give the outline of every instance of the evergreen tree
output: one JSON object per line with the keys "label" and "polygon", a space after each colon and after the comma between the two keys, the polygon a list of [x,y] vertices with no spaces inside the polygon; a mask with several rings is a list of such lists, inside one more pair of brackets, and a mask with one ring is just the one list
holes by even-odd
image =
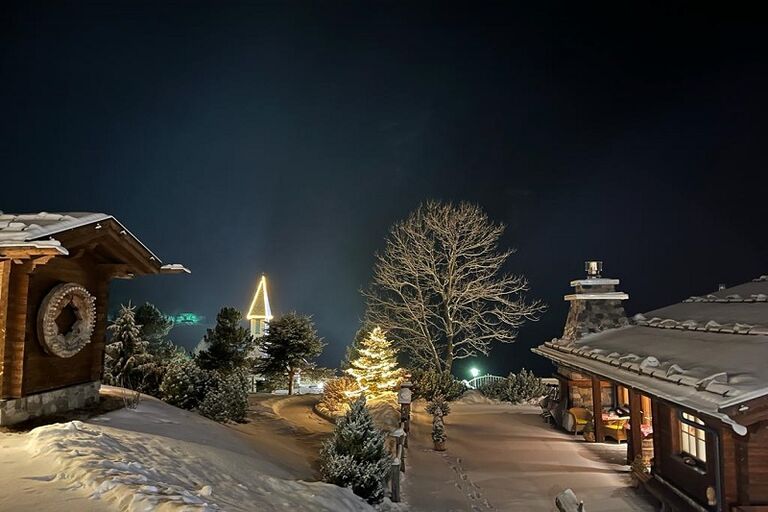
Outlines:
{"label": "evergreen tree", "polygon": [[115,385],[142,391],[145,377],[154,370],[154,363],[151,356],[148,352],[148,342],[141,337],[141,326],[136,323],[135,319],[134,308],[130,304],[122,306],[115,321],[108,328],[112,334],[110,342],[106,345],[105,352],[104,379],[107,384]]}
{"label": "evergreen tree", "polygon": [[201,401],[205,398],[208,386],[209,373],[199,367],[194,360],[184,354],[178,353],[166,366],[159,389],[159,395],[165,401],[171,404],[184,409],[192,409],[197,408]]}
{"label": "evergreen tree", "polygon": [[141,336],[149,343],[148,350],[153,356],[165,360],[170,359],[176,353],[176,347],[168,338],[170,331],[173,327],[173,321],[166,316],[154,305],[148,302],[136,308],[135,313],[136,322],[141,326]]}
{"label": "evergreen tree", "polygon": [[392,460],[386,451],[384,435],[375,427],[371,416],[365,405],[365,398],[361,397],[352,404],[348,413],[339,420],[329,440],[325,443],[321,452],[321,471],[324,481],[338,485],[351,488],[354,493],[372,503],[381,502],[384,496],[384,482]]}
{"label": "evergreen tree", "polygon": [[215,421],[222,422],[234,421],[243,422],[246,417],[248,405],[248,373],[242,368],[223,374],[217,371],[212,372],[208,384],[208,390],[199,405],[199,409],[201,414]]}
{"label": "evergreen tree", "polygon": [[264,354],[263,358],[256,362],[256,370],[267,378],[273,378],[281,376],[288,376],[288,393],[293,395],[294,380],[296,375],[302,370],[313,366],[311,360],[317,357],[321,352],[324,345],[322,339],[318,337],[311,319],[293,312],[271,320],[269,324],[269,329],[267,334],[261,338],[261,349]]}
{"label": "evergreen tree", "polygon": [[361,326],[357,331],[351,344],[346,347],[345,355],[340,365],[341,370],[345,371],[351,367],[351,361],[359,357],[359,349],[363,342],[374,327],[369,322],[364,321]]}
{"label": "evergreen tree", "polygon": [[355,378],[361,391],[368,400],[393,400],[395,396],[395,390],[402,376],[402,372],[397,366],[396,353],[382,329],[375,327],[363,340],[358,349],[359,356],[352,360],[346,372]]}
{"label": "evergreen tree", "polygon": [[245,366],[255,345],[254,341],[248,330],[240,325],[242,315],[237,309],[229,307],[223,307],[218,314],[216,326],[212,329],[208,329],[203,340],[205,348],[196,353],[196,361],[203,370],[218,370],[224,372],[231,371]]}
{"label": "evergreen tree", "polygon": [[155,306],[148,302],[136,308],[135,313],[136,322],[141,326],[141,337],[148,342],[148,351],[154,362],[153,371],[145,375],[143,391],[154,396],[160,396],[160,386],[168,367],[173,359],[183,350],[167,338],[174,323]]}

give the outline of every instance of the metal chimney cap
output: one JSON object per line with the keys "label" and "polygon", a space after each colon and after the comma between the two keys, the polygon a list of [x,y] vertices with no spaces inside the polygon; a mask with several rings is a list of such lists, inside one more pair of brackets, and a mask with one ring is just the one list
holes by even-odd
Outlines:
{"label": "metal chimney cap", "polygon": [[603,262],[596,260],[585,261],[585,270],[589,279],[593,279],[600,278],[603,268]]}

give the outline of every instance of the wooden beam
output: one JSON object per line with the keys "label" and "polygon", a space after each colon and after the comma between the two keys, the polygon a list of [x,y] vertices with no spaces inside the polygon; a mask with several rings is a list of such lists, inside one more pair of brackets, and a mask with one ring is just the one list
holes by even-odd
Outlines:
{"label": "wooden beam", "polygon": [[[0,375],[3,375],[6,334],[7,317],[9,301],[8,286],[9,282],[10,270],[13,263],[8,260],[0,260]],[[0,396],[3,396],[3,383],[0,379]]]}
{"label": "wooden beam", "polygon": [[630,423],[630,433],[628,445],[628,463],[631,464],[637,456],[642,454],[642,432],[641,427],[643,420],[643,414],[641,406],[641,395],[633,389],[629,389]]}
{"label": "wooden beam", "polygon": [[593,409],[595,432],[595,441],[601,443],[605,441],[605,429],[602,420],[602,404],[601,381],[597,378],[592,376],[592,387]]}
{"label": "wooden beam", "polygon": [[743,437],[733,435],[735,446],[735,463],[738,503],[742,505],[747,505],[751,503],[749,490],[750,482],[749,459],[749,435]]}
{"label": "wooden beam", "polygon": [[34,266],[30,260],[20,264],[14,264],[11,269],[8,287],[8,302],[6,322],[6,332],[3,349],[3,371],[0,386],[2,390],[1,398],[17,398],[22,396],[22,384],[24,357],[24,351],[27,322],[27,298],[29,286],[29,274]]}
{"label": "wooden beam", "polygon": [[104,359],[104,351],[106,343],[106,336],[108,305],[109,283],[109,276],[104,275],[100,275],[96,291],[96,318],[95,329],[93,334],[92,343],[95,349],[93,352],[93,359],[91,365],[91,380],[95,381],[102,379],[102,374]]}

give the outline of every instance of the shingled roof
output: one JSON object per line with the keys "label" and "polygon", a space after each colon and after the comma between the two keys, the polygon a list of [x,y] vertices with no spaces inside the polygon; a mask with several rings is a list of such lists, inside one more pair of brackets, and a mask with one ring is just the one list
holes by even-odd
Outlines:
{"label": "shingled roof", "polygon": [[124,233],[128,235],[146,251],[161,273],[190,272],[180,264],[164,264],[155,254],[114,217],[106,213],[80,212],[50,213],[46,212],[18,214],[5,213],[0,210],[0,248],[21,248],[25,247],[46,248],[54,248],[63,255],[68,254],[67,248],[62,246],[61,242],[55,238],[55,235],[88,225],[98,225],[102,222],[112,221],[116,223]]}
{"label": "shingled roof", "polygon": [[731,425],[741,435],[747,430],[738,422],[740,414],[748,410],[747,403],[768,395],[768,277],[762,276],[755,280],[702,297],[692,297],[680,303],[635,316],[632,325],[588,335],[574,341],[555,339],[536,348],[534,352],[560,363],[583,369],[612,380],[622,382],[680,405],[717,418]]}

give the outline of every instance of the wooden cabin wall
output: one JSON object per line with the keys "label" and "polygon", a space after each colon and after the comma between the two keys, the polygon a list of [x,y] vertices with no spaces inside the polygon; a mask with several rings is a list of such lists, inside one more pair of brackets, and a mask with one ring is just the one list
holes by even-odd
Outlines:
{"label": "wooden cabin wall", "polygon": [[747,453],[746,474],[742,478],[747,490],[749,503],[755,505],[768,505],[768,422],[761,422],[750,435],[748,442],[746,443]]}
{"label": "wooden cabin wall", "polygon": [[[97,270],[97,263],[86,254],[78,258],[54,258],[45,265],[37,267],[30,277],[25,341],[23,394],[30,394],[97,380],[101,371],[106,324],[107,306],[107,298],[106,293],[107,281]],[[39,308],[46,294],[57,284],[73,282],[84,286],[96,299],[96,323],[92,340],[80,352],[69,358],[62,358],[57,356],[46,354],[37,337],[37,317]],[[95,361],[99,361],[98,372],[92,368]]]}
{"label": "wooden cabin wall", "polygon": [[739,447],[738,446],[739,438],[730,427],[725,427],[720,430],[720,449],[722,461],[721,470],[722,473],[721,478],[723,485],[724,501],[728,507],[739,503],[743,503],[740,498],[739,480],[740,474],[745,468],[739,467],[738,460]]}
{"label": "wooden cabin wall", "polygon": [[707,460],[706,467],[701,471],[686,464],[680,454],[680,429],[677,417],[677,410],[664,403],[654,401],[654,412],[653,417],[655,437],[654,442],[654,472],[701,504],[707,504],[706,490],[708,486],[715,486],[715,454],[711,444],[711,435],[707,434]]}

